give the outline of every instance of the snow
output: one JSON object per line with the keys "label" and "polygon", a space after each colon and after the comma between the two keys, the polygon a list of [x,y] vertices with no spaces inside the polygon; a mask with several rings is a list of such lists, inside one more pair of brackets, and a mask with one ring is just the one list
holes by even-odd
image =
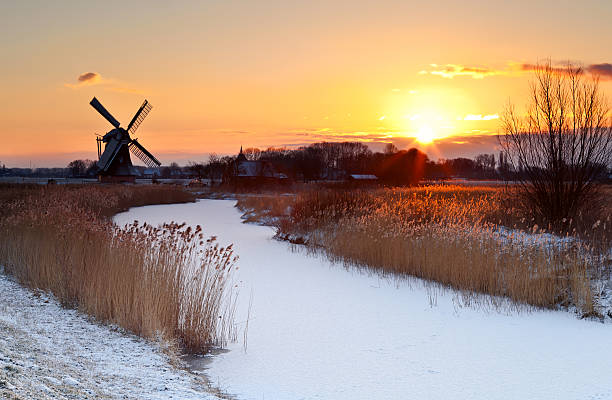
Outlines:
{"label": "snow", "polygon": [[199,399],[214,398],[202,378],[185,370],[175,368],[171,359],[163,350],[163,344],[151,343],[135,336],[122,333],[116,328],[105,326],[89,321],[77,311],[62,308],[54,298],[43,293],[34,293],[12,281],[0,272],[0,398],[31,399],[113,399],[117,398],[176,399]]}
{"label": "snow", "polygon": [[247,340],[231,344],[228,351],[192,361],[193,368],[205,370],[211,381],[241,399],[522,399],[612,399],[612,325],[578,319],[568,312],[500,310],[461,306],[460,293],[429,288],[416,279],[396,281],[331,264],[319,257],[309,256],[285,242],[273,240],[273,228],[243,223],[232,200],[203,200],[196,203],[137,208],[116,217],[116,223],[123,224],[137,220],[154,224],[173,221],[203,226],[206,233],[217,236],[221,244],[233,243],[240,258],[235,278],[240,290],[237,308],[237,321],[244,329],[249,318]]}
{"label": "snow", "polygon": [[515,246],[532,247],[539,247],[549,250],[560,249],[558,250],[568,249],[572,247],[578,250],[578,255],[585,263],[594,267],[590,272],[591,289],[595,296],[595,310],[605,319],[612,318],[612,280],[610,280],[610,274],[605,266],[612,263],[612,246],[607,252],[597,253],[593,253],[588,250],[588,244],[572,236],[557,236],[550,233],[534,232],[526,232],[516,229],[508,229],[499,225],[493,233],[493,237],[501,243],[506,244],[511,244]]}

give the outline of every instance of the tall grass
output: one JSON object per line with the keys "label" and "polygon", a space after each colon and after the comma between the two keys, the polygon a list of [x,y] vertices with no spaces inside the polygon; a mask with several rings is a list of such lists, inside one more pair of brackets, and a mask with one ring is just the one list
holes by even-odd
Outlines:
{"label": "tall grass", "polygon": [[234,335],[231,293],[228,289],[230,276],[235,260],[231,246],[224,248],[217,246],[214,237],[205,240],[201,227],[195,229],[174,223],[158,227],[135,224],[120,228],[116,227],[109,217],[118,211],[137,205],[192,201],[193,197],[178,187],[74,186],[31,187],[3,185],[0,189],[0,263],[22,283],[30,287],[51,291],[64,305],[77,308],[101,321],[118,325],[133,333],[150,338],[161,336],[175,342],[190,352],[204,352],[211,346],[222,345]]}
{"label": "tall grass", "polygon": [[[597,315],[597,294],[593,290],[592,281],[610,275],[610,269],[602,260],[594,245],[567,234],[562,237],[551,235],[536,225],[530,218],[519,214],[520,209],[504,206],[507,193],[495,187],[430,186],[426,187],[370,190],[314,190],[298,192],[289,206],[291,212],[276,217],[279,235],[299,242],[304,242],[316,251],[323,251],[331,258],[354,266],[371,268],[388,273],[413,276],[460,290],[469,298],[476,299],[475,294],[482,293],[509,298],[515,302],[548,308],[575,305],[583,315]],[[592,237],[607,237],[611,221],[607,220],[594,229]],[[241,206],[247,208],[266,207],[251,200],[241,200]]]}

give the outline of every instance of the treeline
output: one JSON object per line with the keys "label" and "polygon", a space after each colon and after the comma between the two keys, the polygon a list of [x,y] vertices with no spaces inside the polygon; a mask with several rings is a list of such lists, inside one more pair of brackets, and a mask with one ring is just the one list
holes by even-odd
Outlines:
{"label": "treeline", "polygon": [[[269,162],[277,172],[285,175],[290,179],[296,181],[345,180],[352,175],[375,175],[380,182],[394,185],[413,184],[422,180],[438,180],[454,178],[516,180],[526,173],[512,168],[505,154],[481,154],[472,159],[463,157],[433,161],[424,153],[418,149],[400,150],[392,144],[388,144],[382,152],[373,152],[366,144],[359,142],[344,142],[340,143],[320,142],[294,149],[272,147],[267,149],[247,148],[243,152],[247,160]],[[236,156],[219,156],[213,153],[209,157],[208,162],[190,162],[184,167],[175,163],[157,168],[134,166],[134,170],[140,177],[161,178],[199,178],[220,181],[229,180],[233,171]],[[96,177],[96,162],[91,160],[74,160],[65,168],[0,168],[0,176],[47,177]],[[601,180],[608,179],[608,168],[603,166]]]}
{"label": "treeline", "polygon": [[[337,143],[321,142],[295,149],[279,148],[269,148],[265,150],[254,148],[247,148],[242,152],[248,160],[270,162],[277,171],[296,181],[337,180],[347,179],[352,175],[376,175],[380,181],[391,184],[412,184],[424,179],[445,179],[455,177],[461,177],[475,179],[501,179],[501,172],[506,166],[498,163],[494,154],[482,154],[473,159],[465,158],[430,160],[425,153],[415,148],[407,150],[400,150],[392,144],[388,144],[382,152],[373,152],[366,144],[358,142],[347,142]],[[212,153],[208,163],[189,163],[188,168],[196,177],[220,180],[228,177],[236,158],[235,156],[220,157]]]}
{"label": "treeline", "polygon": [[51,168],[7,168],[5,164],[0,163],[0,176],[30,177],[33,178],[54,178],[77,177],[95,177],[96,171],[96,162],[91,160],[84,159],[86,160],[79,159],[71,162],[64,168],[59,167]]}
{"label": "treeline", "polygon": [[[72,160],[65,168],[58,167],[54,168],[8,168],[3,164],[0,163],[0,176],[22,177],[33,178],[96,178],[97,172],[96,161],[85,159]],[[171,163],[170,165],[152,169],[144,166],[133,166],[134,172],[138,175],[143,177],[149,175],[160,178],[188,178],[194,175],[188,166],[182,167],[175,163]]]}

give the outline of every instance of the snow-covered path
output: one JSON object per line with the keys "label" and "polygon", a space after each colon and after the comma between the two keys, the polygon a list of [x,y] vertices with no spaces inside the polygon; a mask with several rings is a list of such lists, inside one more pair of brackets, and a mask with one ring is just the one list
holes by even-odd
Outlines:
{"label": "snow-covered path", "polygon": [[43,294],[34,294],[0,273],[0,398],[15,399],[197,399],[215,398],[207,393],[207,388],[197,376],[173,367],[168,357],[162,353],[161,348],[133,335],[126,335],[110,328],[89,321],[76,311],[62,308],[53,298]]}
{"label": "snow-covered path", "polygon": [[154,206],[133,209],[115,218],[120,224],[137,220],[154,224],[173,220],[203,226],[206,233],[217,236],[222,244],[234,243],[240,268],[235,277],[241,287],[236,319],[244,321],[252,298],[246,353],[242,342],[231,345],[229,352],[212,357],[202,364],[213,383],[243,399],[612,399],[612,325],[582,320],[567,312],[540,311],[506,315],[499,312],[457,307],[452,291],[437,295],[437,305],[431,306],[429,292],[418,283],[394,282],[343,268],[289,249],[289,244],[272,240],[272,228],[240,223],[240,214],[230,200],[204,200],[193,204]]}

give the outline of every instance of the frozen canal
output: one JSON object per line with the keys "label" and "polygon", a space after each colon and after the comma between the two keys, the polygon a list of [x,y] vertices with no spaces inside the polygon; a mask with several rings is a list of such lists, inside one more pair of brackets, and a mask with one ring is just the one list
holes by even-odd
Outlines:
{"label": "frozen canal", "polygon": [[298,252],[291,252],[289,244],[273,240],[272,228],[242,223],[233,200],[204,200],[193,204],[151,206],[133,209],[116,217],[117,223],[122,224],[136,220],[153,224],[174,221],[203,226],[206,234],[218,236],[220,244],[233,243],[240,258],[235,277],[240,289],[236,321],[244,321],[252,298],[246,353],[242,340],[229,346],[229,352],[214,356],[206,366],[211,382],[242,399],[612,399],[612,325],[581,320],[569,313],[542,311],[506,315],[493,311],[456,307],[451,291],[437,296],[437,305],[431,306],[427,290],[416,284],[391,282],[344,268]]}

